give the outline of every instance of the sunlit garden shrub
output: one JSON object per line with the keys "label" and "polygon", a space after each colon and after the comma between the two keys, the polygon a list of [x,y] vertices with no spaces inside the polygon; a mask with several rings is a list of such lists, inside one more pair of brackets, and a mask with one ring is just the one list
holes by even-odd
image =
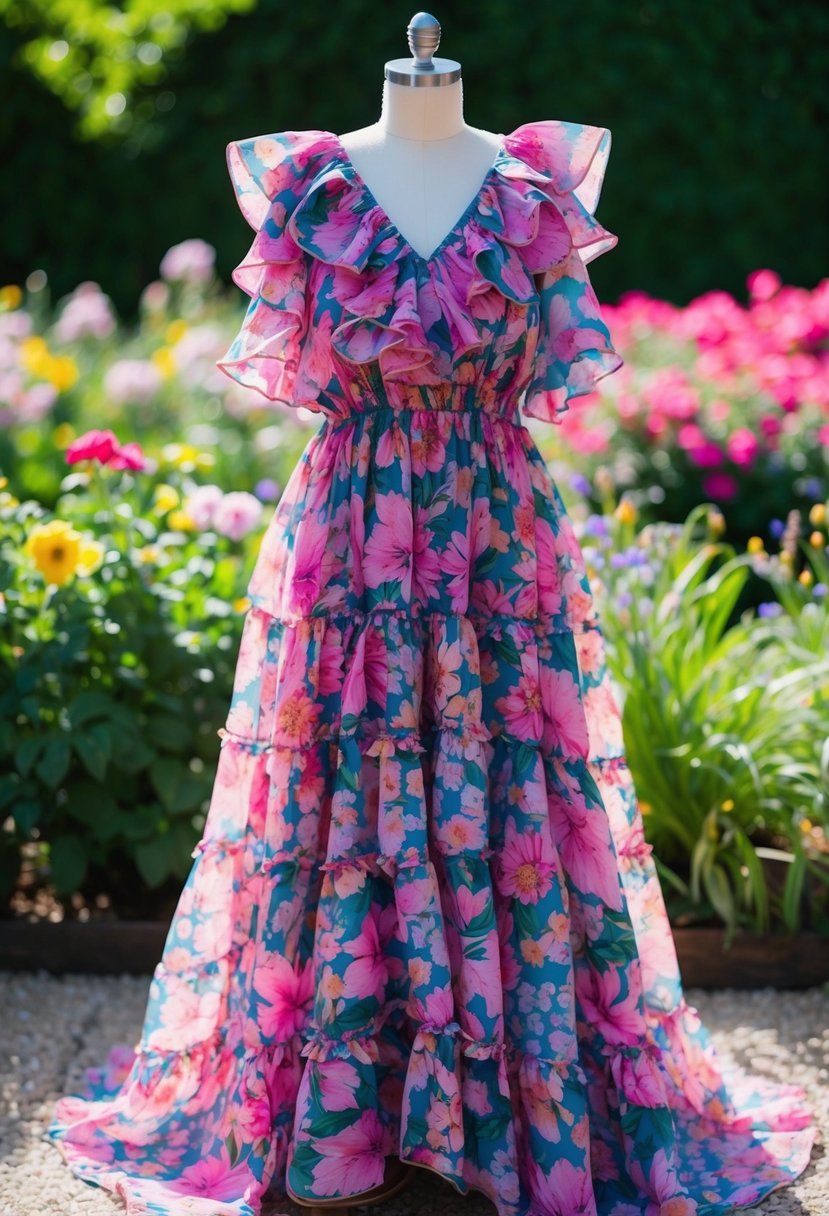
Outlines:
{"label": "sunlit garden shrub", "polygon": [[128,902],[142,887],[157,888],[167,879],[183,880],[203,821],[218,753],[217,731],[225,720],[246,603],[243,593],[261,538],[264,505],[251,494],[199,483],[181,469],[165,470],[163,481],[134,441],[121,445],[111,431],[83,435],[68,451],[61,490],[53,513],[0,487],[0,847],[0,899],[6,898],[16,878],[23,843],[38,840],[49,878],[60,893],[104,889]]}
{"label": "sunlit garden shrub", "polygon": [[781,532],[786,513],[795,506],[803,510],[829,493],[829,278],[810,291],[781,284],[775,274],[762,270],[749,278],[749,300],[745,306],[724,292],[710,292],[682,308],[632,292],[604,312],[626,366],[600,383],[598,392],[578,400],[543,447],[565,468],[577,468],[579,489],[597,504],[601,495],[596,476],[608,477],[618,492],[627,491],[645,518],[681,522],[698,502],[716,502],[726,515],[729,539],[743,543],[755,533],[767,540]]}
{"label": "sunlit garden shrub", "polygon": [[[824,503],[814,504],[806,530],[793,512],[778,552],[769,554],[757,537],[742,554],[721,539],[726,523],[714,504],[698,506],[683,524],[658,523],[636,530],[636,510],[626,499],[611,513],[586,515],[579,527],[588,570],[608,639],[608,662],[620,692],[626,750],[672,919],[676,923],[718,921],[759,931],[810,928],[829,936],[829,568]],[[769,601],[726,626],[750,569],[768,580]]]}

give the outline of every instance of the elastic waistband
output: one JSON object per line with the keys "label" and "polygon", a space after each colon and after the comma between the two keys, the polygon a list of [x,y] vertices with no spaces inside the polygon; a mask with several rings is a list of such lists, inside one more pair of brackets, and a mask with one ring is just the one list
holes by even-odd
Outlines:
{"label": "elastic waistband", "polygon": [[520,416],[508,417],[501,415],[495,415],[478,407],[466,406],[459,408],[431,406],[417,407],[403,407],[381,404],[355,410],[343,418],[327,415],[322,426],[329,432],[336,432],[378,415],[390,415],[397,422],[407,424],[414,419],[420,422],[427,416],[454,416],[464,425],[464,429],[470,432],[474,421],[479,422],[482,428],[489,426],[526,430]]}

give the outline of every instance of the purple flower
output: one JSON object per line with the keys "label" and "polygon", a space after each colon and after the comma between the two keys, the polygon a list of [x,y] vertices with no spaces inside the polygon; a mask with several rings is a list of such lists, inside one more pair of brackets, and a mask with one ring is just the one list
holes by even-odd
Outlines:
{"label": "purple flower", "polygon": [[213,275],[215,260],[215,249],[205,241],[193,238],[182,242],[170,248],[163,257],[160,266],[160,273],[163,279],[174,282],[208,282]]}
{"label": "purple flower", "polygon": [[576,473],[571,476],[570,481],[571,488],[577,493],[587,496],[591,493],[591,483],[585,476],[579,473]]}
{"label": "purple flower", "polygon": [[270,478],[264,478],[259,481],[254,488],[254,492],[257,497],[264,502],[276,501],[280,494],[280,486],[276,481]]}
{"label": "purple flower", "polygon": [[584,531],[586,535],[597,536],[607,536],[609,532],[608,518],[602,515],[593,513],[587,516],[584,526]]}
{"label": "purple flower", "polygon": [[213,526],[217,532],[235,541],[240,540],[258,525],[263,513],[263,505],[255,496],[247,492],[242,491],[225,494],[214,511]]}
{"label": "purple flower", "polygon": [[759,604],[757,610],[759,616],[763,618],[773,618],[779,616],[783,613],[783,609],[779,602],[772,601],[770,602],[764,602]]}
{"label": "purple flower", "polygon": [[769,524],[769,534],[775,539],[779,539],[785,529],[785,522],[777,518],[773,518]]}
{"label": "purple flower", "polygon": [[827,595],[827,585],[818,581],[812,588],[813,596],[821,599]]}
{"label": "purple flower", "polygon": [[113,331],[116,324],[110,301],[96,282],[88,281],[79,285],[67,299],[53,332],[59,343],[69,343],[87,337],[102,339],[108,337]]}
{"label": "purple flower", "polygon": [[111,401],[118,405],[139,404],[151,401],[160,391],[163,381],[160,371],[152,362],[145,360],[124,359],[113,364],[108,370],[104,378],[104,390]]}
{"label": "purple flower", "polygon": [[188,496],[183,505],[184,509],[198,529],[203,530],[212,526],[216,510],[225,495],[218,485],[208,484],[199,487]]}
{"label": "purple flower", "polygon": [[617,596],[617,602],[618,606],[624,608],[630,606],[633,600],[633,595],[629,592],[620,592]]}

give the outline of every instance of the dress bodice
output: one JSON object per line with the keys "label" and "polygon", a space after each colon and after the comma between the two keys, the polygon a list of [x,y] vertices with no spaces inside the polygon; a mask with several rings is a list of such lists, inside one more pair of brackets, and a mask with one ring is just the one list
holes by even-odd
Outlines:
{"label": "dress bodice", "polygon": [[495,418],[514,419],[518,411],[555,423],[573,396],[589,392],[597,379],[620,366],[585,267],[618,240],[594,218],[610,147],[608,129],[558,121],[528,122],[502,138],[496,157],[462,215],[428,258],[417,253],[394,225],[356,170],[338,136],[325,130],[290,131],[231,142],[226,152],[241,211],[257,233],[249,252],[234,272],[234,281],[252,297],[240,330],[219,366],[231,377],[272,399],[306,407],[337,421],[371,408],[481,410]]}

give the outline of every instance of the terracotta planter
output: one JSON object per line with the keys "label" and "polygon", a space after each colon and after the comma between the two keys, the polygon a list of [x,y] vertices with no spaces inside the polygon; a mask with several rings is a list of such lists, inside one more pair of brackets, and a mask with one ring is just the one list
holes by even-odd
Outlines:
{"label": "terracotta planter", "polygon": [[811,931],[795,935],[781,934],[760,935],[737,931],[729,948],[725,949],[725,930],[717,927],[672,927],[684,987],[719,989],[727,987],[749,989],[770,986],[776,989],[802,989],[821,985],[829,981],[829,940]]}

